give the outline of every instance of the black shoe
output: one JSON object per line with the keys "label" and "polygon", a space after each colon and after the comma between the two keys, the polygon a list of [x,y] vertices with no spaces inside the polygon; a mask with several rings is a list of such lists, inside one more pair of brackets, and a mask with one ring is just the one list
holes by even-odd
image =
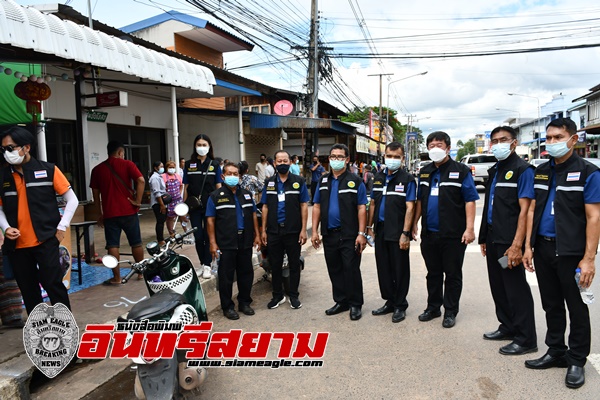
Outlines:
{"label": "black shoe", "polygon": [[406,316],[406,312],[404,310],[398,309],[394,309],[394,311],[392,317],[392,321],[393,323],[397,323],[402,321],[404,320]]}
{"label": "black shoe", "polygon": [[581,387],[585,382],[585,378],[584,367],[581,367],[572,365],[568,367],[567,373],[565,379],[565,383],[567,387],[575,389]]}
{"label": "black shoe", "polygon": [[526,360],[524,365],[528,368],[533,369],[542,369],[555,368],[553,367],[560,368],[564,368],[568,367],[567,361],[564,355],[562,356],[552,356],[547,353],[540,358],[532,360]]}
{"label": "black shoe", "polygon": [[359,306],[351,306],[350,309],[350,319],[354,321],[359,320],[362,316],[361,307]]}
{"label": "black shoe", "polygon": [[520,345],[514,342],[504,346],[499,349],[499,353],[505,355],[521,355],[538,351],[537,346],[528,347]]}
{"label": "black shoe", "polygon": [[223,313],[225,317],[231,320],[235,320],[239,319],[239,314],[233,309],[227,309],[229,310],[224,310]]}
{"label": "black shoe", "polygon": [[293,309],[298,309],[302,307],[302,304],[299,299],[294,297],[290,297],[290,307]]}
{"label": "black shoe", "polygon": [[286,302],[286,298],[285,296],[281,296],[283,297],[274,298],[269,302],[267,306],[269,309],[273,309]]}
{"label": "black shoe", "polygon": [[422,314],[418,316],[419,321],[426,322],[441,316],[441,311],[439,310],[434,310],[426,309]]}
{"label": "black shoe", "polygon": [[255,315],[255,311],[248,305],[240,305],[239,307],[239,311],[248,316]]}
{"label": "black shoe", "polygon": [[388,314],[394,312],[394,308],[386,303],[385,305],[380,308],[377,309],[372,311],[372,315],[376,316]]}
{"label": "black shoe", "polygon": [[510,334],[504,333],[500,330],[496,330],[496,331],[484,333],[482,337],[486,340],[502,341],[500,340],[511,340],[511,342],[514,338],[514,336]]}
{"label": "black shoe", "polygon": [[451,314],[448,314],[444,316],[444,317],[442,325],[445,328],[450,328],[454,327],[456,322],[456,318],[455,315]]}
{"label": "black shoe", "polygon": [[330,308],[325,311],[326,315],[330,315],[329,316],[338,314],[345,311],[349,310],[349,306],[337,303],[332,307]]}

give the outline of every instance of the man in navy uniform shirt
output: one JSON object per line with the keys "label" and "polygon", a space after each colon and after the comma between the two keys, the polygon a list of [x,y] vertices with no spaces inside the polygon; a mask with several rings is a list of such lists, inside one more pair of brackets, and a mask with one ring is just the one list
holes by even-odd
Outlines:
{"label": "man in navy uniform shirt", "polygon": [[250,306],[252,299],[250,295],[253,281],[254,273],[252,263],[252,246],[260,246],[260,238],[256,213],[256,206],[251,192],[239,187],[239,165],[230,162],[224,165],[222,178],[225,185],[212,192],[208,198],[206,213],[210,250],[213,259],[219,258],[218,273],[219,293],[222,311],[225,317],[232,320],[238,320],[240,315],[235,311],[232,296],[234,274],[237,274],[238,297],[238,310],[246,315],[255,315],[254,311]]}
{"label": "man in navy uniform shirt", "polygon": [[476,208],[475,201],[479,199],[470,170],[467,166],[451,159],[449,155],[451,140],[446,132],[436,131],[428,136],[426,142],[431,162],[420,170],[417,200],[413,230],[413,237],[418,233],[417,222],[422,215],[421,252],[427,268],[427,288],[428,292],[427,309],[417,318],[424,322],[441,316],[440,306],[444,306],[443,328],[454,327],[459,309],[459,302],[462,289],[462,267],[466,246],[475,240],[474,221]]}
{"label": "man in navy uniform shirt", "polygon": [[277,173],[266,180],[261,201],[263,205],[262,224],[262,243],[268,246],[269,256],[272,272],[273,299],[267,304],[269,309],[275,309],[286,300],[283,292],[282,281],[282,269],[284,254],[287,254],[290,277],[290,285],[289,289],[290,305],[292,309],[299,309],[302,305],[299,299],[298,289],[300,280],[301,269],[300,260],[301,246],[306,243],[307,238],[306,227],[307,223],[309,195],[303,178],[292,173],[290,169],[290,156],[287,151],[281,150],[274,154],[274,162]]}
{"label": "man in navy uniform shirt", "polygon": [[318,183],[322,175],[326,173],[324,168],[319,161],[319,157],[315,155],[313,158],[313,164],[309,168],[311,171],[311,200],[314,201],[314,197],[316,193]]}
{"label": "man in navy uniform shirt", "polygon": [[[570,118],[559,118],[550,122],[546,128],[546,149],[551,157],[549,161],[538,166],[534,176],[535,197],[529,210],[525,251],[523,259],[526,268],[533,273],[533,260],[543,307],[546,314],[547,332],[545,342],[548,347],[547,353],[539,359],[525,361],[526,368],[545,369],[553,367],[568,367],[565,379],[566,387],[579,388],[585,383],[584,366],[591,347],[591,328],[588,306],[583,302],[575,278],[576,268],[580,269],[579,285],[584,288],[590,287],[595,274],[595,260],[600,234],[600,172],[596,166],[580,158],[573,150],[578,140],[577,127]],[[564,338],[567,324],[565,302],[569,311],[570,329],[567,347]]]}
{"label": "man in navy uniform shirt", "polygon": [[369,219],[371,226],[367,226],[367,233],[371,232],[375,237],[375,254],[380,291],[382,298],[387,302],[381,307],[372,311],[372,315],[382,315],[392,313],[392,322],[397,323],[405,319],[408,303],[406,299],[408,293],[410,280],[410,267],[409,254],[414,206],[416,199],[416,187],[414,177],[401,168],[404,161],[404,147],[399,142],[391,142],[385,148],[385,161],[386,169],[376,175],[374,179],[369,210]]}
{"label": "man in navy uniform shirt", "polygon": [[350,309],[350,319],[354,321],[359,320],[362,315],[361,309],[364,302],[362,280],[360,269],[361,255],[367,243],[365,230],[367,217],[366,208],[367,199],[365,186],[361,178],[347,170],[347,165],[349,160],[348,147],[343,144],[334,144],[331,149],[329,157],[332,173],[322,176],[319,183],[314,199],[314,205],[312,217],[313,227],[311,241],[314,248],[319,249],[321,242],[318,232],[319,224],[321,226],[326,264],[332,285],[333,297],[335,305],[324,312],[328,315],[335,315]]}
{"label": "man in navy uniform shirt", "polygon": [[[521,159],[515,152],[517,145],[517,132],[508,125],[491,130],[492,153],[500,161],[489,170],[489,184],[486,189],[486,198],[479,236],[479,241],[482,255],[486,257],[489,281],[497,318],[500,324],[496,330],[482,335],[485,340],[511,340],[512,342],[500,348],[499,352],[504,355],[518,355],[537,351],[537,338],[535,325],[533,297],[525,276],[525,270],[522,264],[522,254],[526,231],[528,209],[534,196],[533,177],[533,166]],[[504,256],[506,261],[498,262]]]}

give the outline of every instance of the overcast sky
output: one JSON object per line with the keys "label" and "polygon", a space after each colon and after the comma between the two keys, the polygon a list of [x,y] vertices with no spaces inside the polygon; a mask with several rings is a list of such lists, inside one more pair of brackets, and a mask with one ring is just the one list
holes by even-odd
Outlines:
{"label": "overcast sky", "polygon": [[[333,64],[338,73],[336,80],[347,92],[354,92],[353,102],[361,106],[379,104],[379,78],[368,75],[385,73],[394,74],[383,81],[383,106],[389,100],[390,107],[399,111],[399,115],[415,114],[416,124],[425,134],[434,130],[445,130],[455,139],[466,139],[501,124],[508,117],[519,115],[524,118],[537,116],[537,100],[532,98],[508,96],[509,91],[539,98],[542,106],[551,100],[553,95],[563,93],[569,101],[587,93],[590,88],[600,83],[600,47],[535,53],[454,58],[370,59],[334,58]],[[320,35],[328,46],[333,47],[332,54],[406,54],[480,52],[526,48],[568,46],[600,43],[600,5],[597,1],[585,0],[524,1],[502,0],[405,1],[401,0],[320,0],[321,23]],[[209,20],[227,31],[234,32],[232,28],[195,8],[184,0],[91,0],[94,19],[118,28],[173,9]],[[253,52],[236,52],[226,56],[227,67],[238,74],[275,87],[301,91],[306,76],[299,62],[290,62],[253,68],[235,68],[274,59],[273,53],[267,55],[256,47]],[[301,36],[308,32],[310,16],[310,0],[291,0],[287,2],[262,0],[263,8],[254,10],[283,21]],[[66,0],[67,4],[87,16],[87,0]],[[329,89],[324,88],[322,98],[345,110]],[[388,83],[425,71],[429,73],[393,83]],[[17,0],[22,5],[50,2]],[[365,35],[373,39],[371,49],[365,42]],[[268,3],[278,3],[277,8],[269,8]],[[361,30],[357,21],[363,21]],[[499,108],[515,111],[495,110]]]}

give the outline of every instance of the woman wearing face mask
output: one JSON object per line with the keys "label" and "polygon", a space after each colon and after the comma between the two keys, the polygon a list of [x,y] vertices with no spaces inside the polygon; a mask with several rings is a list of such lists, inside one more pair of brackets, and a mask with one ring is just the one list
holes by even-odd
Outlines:
{"label": "woman wearing face mask", "polygon": [[214,160],[212,144],[210,138],[204,134],[200,134],[195,137],[193,144],[194,151],[185,165],[183,179],[184,189],[183,200],[186,201],[189,196],[194,196],[200,200],[200,206],[194,210],[190,210],[189,214],[192,227],[196,227],[199,229],[194,233],[196,250],[200,261],[203,266],[203,278],[210,278],[211,275],[210,270],[211,257],[208,238],[206,230],[206,225],[205,212],[209,194],[221,186],[223,182],[222,177],[222,171],[218,162]]}
{"label": "woman wearing face mask", "polygon": [[164,228],[167,217],[167,209],[162,197],[167,193],[165,183],[162,177],[164,170],[164,164],[160,161],[155,161],[153,164],[153,173],[149,179],[150,193],[151,206],[154,212],[156,219],[155,231],[157,240],[161,245],[164,244]]}
{"label": "woman wearing face mask", "polygon": [[[166,163],[166,173],[162,175],[166,188],[166,192],[171,196],[172,200],[167,206],[167,219],[166,221],[168,233],[173,237],[175,228],[174,223],[177,216],[174,210],[176,205],[183,201],[181,190],[183,186],[181,176],[177,173],[176,162],[171,160]],[[180,218],[183,227],[187,232],[187,226],[188,220],[185,216]]]}

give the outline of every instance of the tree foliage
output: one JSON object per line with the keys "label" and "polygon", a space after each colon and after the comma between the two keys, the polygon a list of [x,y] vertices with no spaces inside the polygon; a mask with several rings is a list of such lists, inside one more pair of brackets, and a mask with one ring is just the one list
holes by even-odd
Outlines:
{"label": "tree foliage", "polygon": [[[400,122],[397,118],[397,111],[383,107],[382,112],[384,122],[389,110],[389,125],[393,128],[394,140],[398,141],[401,143],[405,143],[406,133],[408,127]],[[377,115],[379,111],[379,106],[373,106],[369,107],[355,108],[345,117],[341,117],[341,121],[368,125],[369,121],[369,110],[373,110]],[[421,130],[417,127],[412,126],[411,130],[419,133],[418,138],[420,144],[423,140]]]}
{"label": "tree foliage", "polygon": [[475,145],[475,139],[473,138],[463,143],[463,142],[459,140],[456,145],[460,147],[457,153],[457,160],[459,160],[464,156],[470,154],[475,154],[476,150]]}

